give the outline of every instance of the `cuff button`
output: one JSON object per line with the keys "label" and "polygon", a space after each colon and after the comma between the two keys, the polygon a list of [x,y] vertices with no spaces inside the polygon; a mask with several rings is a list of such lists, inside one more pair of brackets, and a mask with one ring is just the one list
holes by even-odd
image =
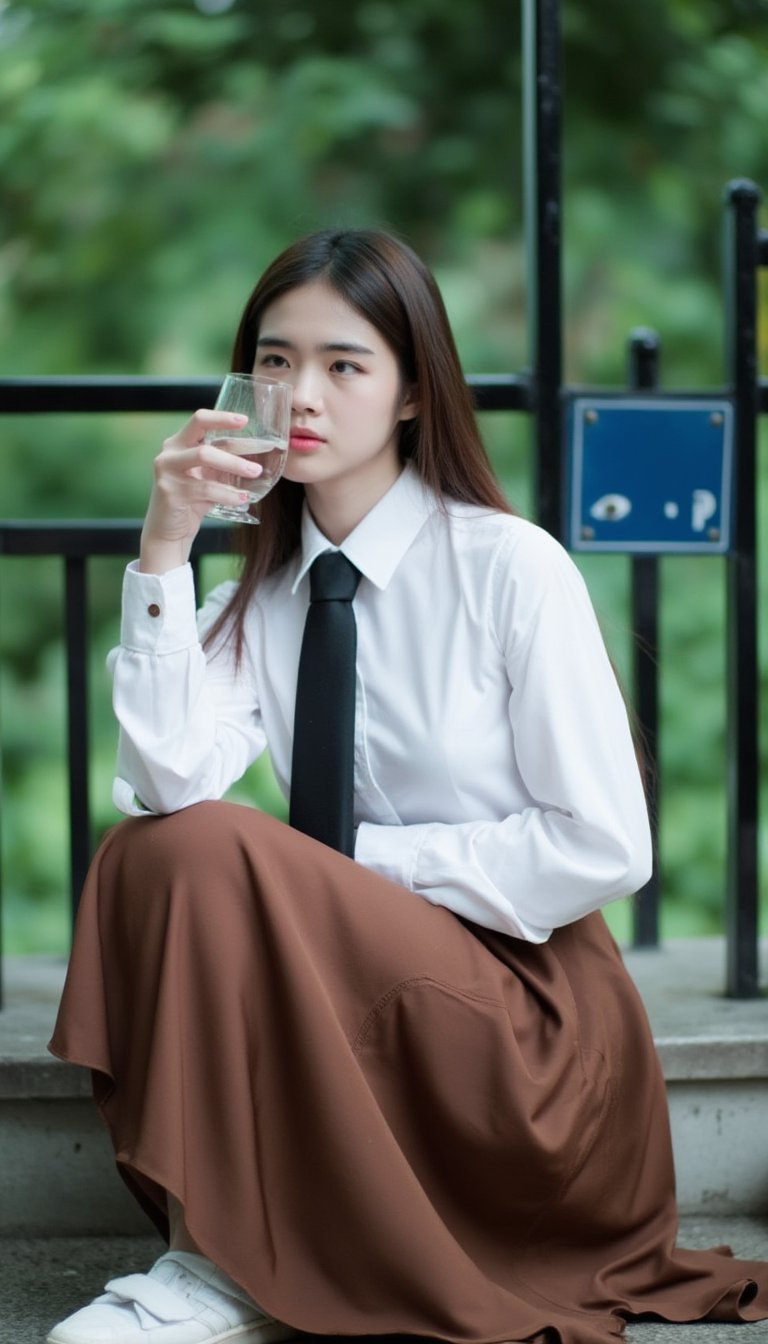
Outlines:
{"label": "cuff button", "polygon": [[161,611],[160,606],[155,603],[153,603],[148,606],[147,610],[149,615],[154,618],[159,616]]}

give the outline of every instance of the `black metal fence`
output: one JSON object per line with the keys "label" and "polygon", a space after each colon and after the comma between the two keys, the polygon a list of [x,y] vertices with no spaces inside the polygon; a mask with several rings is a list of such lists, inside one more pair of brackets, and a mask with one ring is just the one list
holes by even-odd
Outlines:
{"label": "black metal fence", "polygon": [[[727,569],[728,872],[726,993],[735,998],[758,994],[758,705],[755,461],[757,416],[768,411],[768,382],[757,377],[757,268],[768,265],[768,232],[758,229],[759,188],[747,181],[735,181],[727,187],[724,214],[724,303],[727,337],[727,365],[721,394],[733,405],[735,461],[733,543],[724,563]],[[565,407],[575,390],[562,386],[560,118],[561,114],[559,0],[524,0],[524,112],[526,232],[529,261],[530,373],[470,378],[479,410],[530,413],[534,424],[535,497],[538,520],[557,537],[565,537]],[[76,901],[90,856],[86,588],[88,560],[100,556],[129,556],[138,552],[138,522],[88,522],[78,523],[0,523],[0,556],[60,556],[64,565],[68,696],[71,891]],[[37,415],[58,412],[185,412],[213,402],[219,385],[213,380],[172,381],[143,378],[38,378],[0,379],[0,413]],[[658,561],[654,555],[632,558],[632,623],[636,638],[634,677],[636,709],[646,742],[654,829],[658,832]],[[656,394],[659,382],[659,341],[651,330],[630,334],[628,386],[634,397]],[[658,940],[658,868],[635,905],[635,943],[653,946]],[[198,539],[194,557],[224,551],[228,544],[228,529],[207,525]]]}

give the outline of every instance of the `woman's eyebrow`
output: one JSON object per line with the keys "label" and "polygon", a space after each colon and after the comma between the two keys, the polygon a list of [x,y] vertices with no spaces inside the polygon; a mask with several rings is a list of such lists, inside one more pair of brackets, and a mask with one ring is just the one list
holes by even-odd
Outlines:
{"label": "woman's eyebrow", "polygon": [[[329,342],[317,346],[316,350],[321,353],[337,352],[367,355],[375,355],[374,351],[369,348],[359,344],[350,342]],[[257,340],[257,347],[269,346],[275,348],[295,350],[295,345],[286,339],[263,334]]]}

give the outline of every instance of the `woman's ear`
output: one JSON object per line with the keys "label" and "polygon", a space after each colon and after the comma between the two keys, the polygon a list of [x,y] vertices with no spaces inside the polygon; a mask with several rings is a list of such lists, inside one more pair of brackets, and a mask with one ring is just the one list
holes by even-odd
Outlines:
{"label": "woman's ear", "polygon": [[405,387],[399,417],[400,421],[410,420],[418,416],[420,408],[420,404],[417,393],[418,389],[416,384],[410,384]]}

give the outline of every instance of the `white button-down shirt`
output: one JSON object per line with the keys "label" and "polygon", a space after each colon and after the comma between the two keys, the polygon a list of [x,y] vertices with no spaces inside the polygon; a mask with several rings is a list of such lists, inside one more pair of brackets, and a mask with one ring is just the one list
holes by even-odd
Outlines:
{"label": "white button-down shirt", "polygon": [[[409,467],[339,548],[363,573],[353,604],[358,628],[355,764],[356,861],[483,926],[538,943],[554,929],[640,887],[650,875],[651,851],[646,806],[623,703],[582,578],[565,551],[545,531],[520,518],[450,501],[444,512]],[[300,553],[261,585],[246,616],[244,658],[237,673],[226,644],[205,655],[199,640],[231,595],[234,584],[221,585],[207,600],[196,624],[190,567],[152,577],[130,565],[125,578],[121,646],[110,654],[120,738],[114,800],[121,811],[166,813],[222,795],[268,745],[277,781],[288,796],[298,660],[309,595],[308,571],[317,554],[332,548],[305,507]]]}

